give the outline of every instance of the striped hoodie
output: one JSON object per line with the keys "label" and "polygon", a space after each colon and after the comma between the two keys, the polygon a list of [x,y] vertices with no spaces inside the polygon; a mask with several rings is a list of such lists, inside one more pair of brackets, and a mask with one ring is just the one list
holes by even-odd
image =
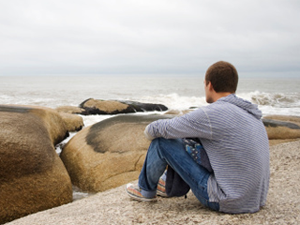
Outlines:
{"label": "striped hoodie", "polygon": [[145,134],[154,138],[161,137],[168,139],[181,138],[199,138],[209,158],[213,172],[208,180],[208,193],[210,202],[218,202],[220,206],[220,211],[228,213],[250,213],[258,211],[265,203],[269,186],[270,171],[269,170],[269,147],[267,134],[264,126],[261,120],[262,114],[256,105],[231,94],[218,100],[210,105],[202,107],[185,115],[171,119],[165,119],[156,121],[148,125],[145,130]]}

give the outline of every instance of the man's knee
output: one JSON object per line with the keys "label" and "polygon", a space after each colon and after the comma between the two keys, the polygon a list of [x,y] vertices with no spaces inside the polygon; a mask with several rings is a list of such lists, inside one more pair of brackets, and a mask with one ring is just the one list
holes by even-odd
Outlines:
{"label": "man's knee", "polygon": [[151,145],[155,146],[156,149],[160,151],[165,151],[169,152],[170,151],[174,151],[175,149],[179,149],[184,148],[183,144],[182,139],[169,139],[161,138],[157,138],[152,141]]}

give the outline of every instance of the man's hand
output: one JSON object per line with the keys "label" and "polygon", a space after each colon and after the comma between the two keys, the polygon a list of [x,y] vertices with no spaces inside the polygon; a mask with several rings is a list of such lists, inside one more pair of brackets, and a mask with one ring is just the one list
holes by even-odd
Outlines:
{"label": "man's hand", "polygon": [[154,137],[153,136],[149,134],[148,129],[148,127],[149,125],[145,128],[144,133],[146,138],[151,141],[154,139],[156,138]]}

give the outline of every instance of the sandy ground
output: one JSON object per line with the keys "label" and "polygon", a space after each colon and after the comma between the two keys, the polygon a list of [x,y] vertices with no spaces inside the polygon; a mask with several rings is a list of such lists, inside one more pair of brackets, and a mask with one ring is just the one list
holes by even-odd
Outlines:
{"label": "sandy ground", "polygon": [[125,191],[125,184],[123,186],[82,199],[69,204],[34,214],[15,220],[7,224],[14,225],[29,224],[33,225],[38,224],[51,224],[55,225],[64,224],[166,224],[265,224],[300,224],[300,139],[298,141],[272,145],[270,149],[271,157],[271,181],[267,204],[259,212],[252,214],[231,215],[215,212],[203,207],[190,191],[186,199],[184,197],[176,198],[158,198],[157,203],[151,203],[139,202],[129,199]]}

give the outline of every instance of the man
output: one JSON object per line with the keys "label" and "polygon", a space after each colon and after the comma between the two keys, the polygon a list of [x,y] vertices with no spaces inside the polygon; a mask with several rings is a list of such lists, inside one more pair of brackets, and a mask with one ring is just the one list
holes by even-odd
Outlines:
{"label": "man", "polygon": [[188,185],[199,201],[204,205],[214,210],[229,213],[251,213],[256,212],[265,204],[269,185],[269,148],[267,134],[261,119],[262,115],[256,105],[235,96],[238,80],[238,75],[234,66],[229,63],[221,61],[209,67],[205,76],[205,84],[206,101],[211,104],[179,117],[155,121],[147,126],[145,130],[146,136],[152,140],[139,178],[138,186],[128,185],[127,192],[131,197],[143,201],[151,201],[156,199],[157,186],[160,178],[168,164]]}

